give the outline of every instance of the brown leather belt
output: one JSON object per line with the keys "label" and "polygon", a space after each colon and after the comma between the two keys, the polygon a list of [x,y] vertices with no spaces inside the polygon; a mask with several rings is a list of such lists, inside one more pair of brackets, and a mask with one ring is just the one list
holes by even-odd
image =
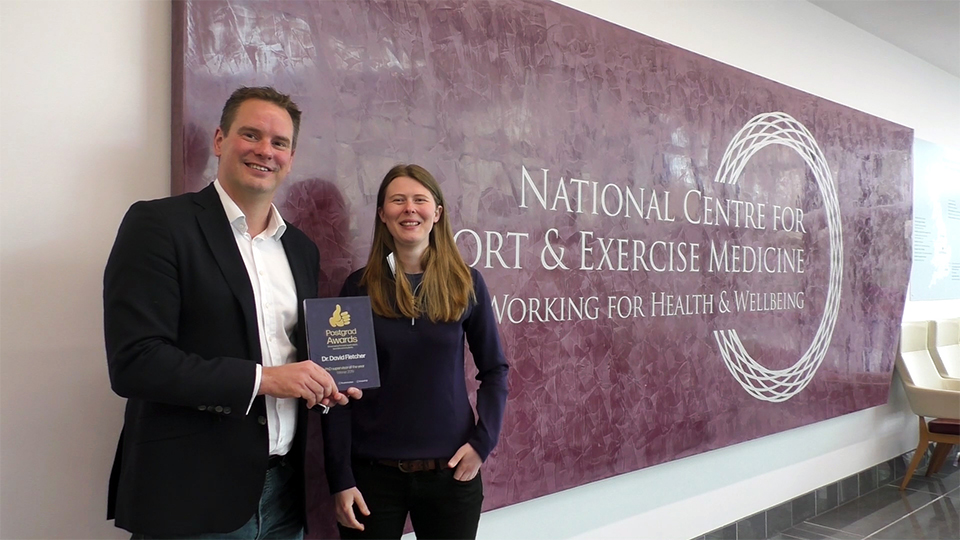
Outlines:
{"label": "brown leather belt", "polygon": [[385,466],[398,469],[402,472],[409,473],[436,470],[448,469],[447,460],[439,459],[392,460],[386,459],[376,459],[374,463]]}

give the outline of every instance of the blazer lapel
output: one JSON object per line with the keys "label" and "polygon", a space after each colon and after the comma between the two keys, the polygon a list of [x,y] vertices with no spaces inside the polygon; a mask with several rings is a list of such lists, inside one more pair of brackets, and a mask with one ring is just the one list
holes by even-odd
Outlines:
{"label": "blazer lapel", "polygon": [[299,361],[307,359],[307,348],[303,322],[305,318],[303,300],[307,298],[312,298],[316,296],[317,276],[310,271],[308,260],[304,255],[307,246],[298,246],[289,229],[291,225],[287,222],[288,230],[281,238],[294,280],[297,293],[298,307],[298,323],[294,333],[294,343],[297,348]]}
{"label": "blazer lapel", "polygon": [[[298,250],[293,241],[289,239],[290,235],[284,234],[281,239],[294,279],[297,292],[298,303],[302,303],[305,298],[315,296],[310,291],[317,286],[315,284],[311,287],[310,283],[315,277],[311,277],[307,267],[306,260]],[[290,227],[289,222],[286,226]]]}
{"label": "blazer lapel", "polygon": [[252,288],[246,268],[236,243],[233,233],[214,186],[211,183],[208,187],[198,192],[195,200],[203,209],[197,216],[198,223],[217,264],[227,283],[241,305],[246,326],[249,350],[255,353],[253,360],[262,364],[255,301]]}

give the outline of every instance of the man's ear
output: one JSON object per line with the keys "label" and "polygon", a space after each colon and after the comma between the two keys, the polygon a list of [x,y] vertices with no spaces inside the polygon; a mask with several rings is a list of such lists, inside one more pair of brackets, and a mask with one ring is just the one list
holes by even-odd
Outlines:
{"label": "man's ear", "polygon": [[214,138],[214,143],[213,145],[214,149],[214,153],[218,158],[221,157],[221,148],[222,142],[225,136],[220,127],[217,127]]}

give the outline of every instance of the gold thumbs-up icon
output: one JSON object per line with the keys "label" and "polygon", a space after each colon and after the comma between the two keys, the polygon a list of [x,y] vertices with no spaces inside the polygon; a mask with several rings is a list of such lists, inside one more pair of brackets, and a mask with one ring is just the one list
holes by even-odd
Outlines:
{"label": "gold thumbs-up icon", "polygon": [[346,311],[341,311],[341,307],[340,304],[337,304],[333,313],[333,315],[329,318],[329,322],[331,326],[336,328],[346,326],[350,324],[350,314]]}

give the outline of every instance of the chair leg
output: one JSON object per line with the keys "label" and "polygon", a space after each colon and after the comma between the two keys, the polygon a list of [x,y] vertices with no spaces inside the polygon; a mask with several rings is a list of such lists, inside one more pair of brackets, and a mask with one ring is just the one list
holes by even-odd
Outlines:
{"label": "chair leg", "polygon": [[921,415],[919,421],[920,428],[919,441],[913,458],[907,470],[902,483],[899,489],[903,491],[911,479],[919,464],[929,444],[928,433],[925,420]]}
{"label": "chair leg", "polygon": [[933,472],[934,474],[939,473],[941,469],[946,462],[948,458],[954,447],[954,443],[938,443],[945,447],[942,453]]}
{"label": "chair leg", "polygon": [[937,442],[935,446],[933,454],[925,475],[928,476],[938,473],[942,467],[954,445],[950,443],[941,442]]}

